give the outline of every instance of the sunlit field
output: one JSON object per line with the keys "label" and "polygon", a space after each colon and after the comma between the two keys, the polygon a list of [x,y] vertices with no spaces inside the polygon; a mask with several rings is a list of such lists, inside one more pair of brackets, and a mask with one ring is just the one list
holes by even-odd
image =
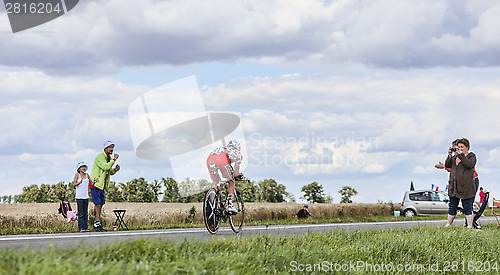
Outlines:
{"label": "sunlit field", "polygon": [[[310,204],[309,209],[314,216],[306,220],[298,220],[295,215],[303,205],[296,203],[245,203],[245,224],[249,225],[266,224],[278,224],[304,222],[308,223],[357,221],[364,216],[366,221],[382,217],[393,218],[393,210],[389,204]],[[124,219],[130,229],[155,229],[166,228],[199,227],[203,226],[202,203],[117,203],[111,202],[105,204],[102,223],[109,228],[116,219],[112,211],[114,209],[127,209]],[[9,234],[66,232],[76,232],[77,222],[68,224],[66,219],[58,213],[59,203],[24,203],[22,204],[0,204],[0,231],[2,235]],[[89,208],[90,220],[93,216],[93,206],[90,202]],[[76,211],[76,203],[71,203],[72,209]],[[399,205],[393,205],[394,209],[399,209]]]}

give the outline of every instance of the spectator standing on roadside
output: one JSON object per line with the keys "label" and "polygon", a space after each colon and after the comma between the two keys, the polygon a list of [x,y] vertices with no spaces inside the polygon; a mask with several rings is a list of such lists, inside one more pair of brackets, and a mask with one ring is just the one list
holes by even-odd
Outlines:
{"label": "spectator standing on roadside", "polygon": [[[479,179],[478,174],[475,168],[474,167],[474,172],[475,190],[475,194],[476,194],[479,188]],[[449,172],[450,172],[451,169],[450,168],[446,168],[444,164],[441,162],[435,165],[435,168],[440,169],[444,169]],[[457,142],[461,139],[456,139],[456,140],[452,142],[452,148],[458,148],[457,147]],[[453,155],[457,154],[456,153],[456,149],[453,151]]]}
{"label": "spectator standing on roadside", "polygon": [[89,197],[88,195],[89,183],[93,184],[94,183],[86,172],[88,168],[84,162],[79,162],[77,165],[77,171],[74,177],[73,183],[76,189],[76,193],[75,197],[77,204],[78,227],[81,232],[89,232],[88,227],[88,209]]}
{"label": "spectator standing on roadside", "polygon": [[[108,191],[110,179],[110,176],[113,175],[120,170],[120,166],[116,165],[114,169],[113,166],[120,155],[112,153],[114,149],[115,145],[112,141],[106,141],[103,146],[104,147],[104,151],[97,155],[94,162],[91,174],[91,178],[95,179],[95,185],[90,185],[92,197],[93,198],[95,215],[94,230],[100,232],[105,231],[102,227],[100,221],[101,214],[102,208],[105,203],[105,192]],[[111,156],[113,155],[113,159]]]}
{"label": "spectator standing on roadside", "polygon": [[[447,226],[451,225],[456,217],[458,205],[460,200],[462,201],[462,205],[467,222],[468,228],[472,228],[473,220],[473,215],[472,215],[475,192],[474,171],[475,165],[477,161],[475,153],[469,152],[470,142],[465,138],[458,140],[456,150],[454,147],[450,147],[448,151],[448,156],[445,162],[445,167],[450,169],[450,175],[448,191],[448,196],[450,197]],[[457,151],[455,155],[453,155],[453,151]]]}
{"label": "spectator standing on roadside", "polygon": [[299,218],[306,218],[310,216],[312,216],[312,215],[308,209],[308,205],[306,203],[303,208],[298,211],[296,215]]}
{"label": "spectator standing on roadside", "polygon": [[480,204],[482,204],[484,200],[486,194],[483,190],[483,187],[480,187],[480,193],[479,191],[480,200]]}

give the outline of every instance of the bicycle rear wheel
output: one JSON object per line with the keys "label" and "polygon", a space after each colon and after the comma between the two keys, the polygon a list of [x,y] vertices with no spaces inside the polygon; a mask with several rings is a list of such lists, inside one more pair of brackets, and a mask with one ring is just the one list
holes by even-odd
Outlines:
{"label": "bicycle rear wheel", "polygon": [[215,189],[211,188],[206,193],[204,198],[203,207],[203,212],[205,225],[210,234],[214,234],[218,231],[220,224],[220,217],[217,213],[217,209],[218,201],[217,194]]}
{"label": "bicycle rear wheel", "polygon": [[238,212],[237,214],[230,215],[229,218],[230,225],[232,229],[235,233],[239,233],[242,229],[245,215],[245,211],[244,204],[243,200],[238,190],[235,189],[234,193],[233,202],[234,205]]}

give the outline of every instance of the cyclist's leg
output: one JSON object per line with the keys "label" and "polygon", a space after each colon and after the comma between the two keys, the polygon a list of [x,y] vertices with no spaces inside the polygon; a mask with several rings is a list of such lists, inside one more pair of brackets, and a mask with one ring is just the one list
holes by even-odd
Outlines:
{"label": "cyclist's leg", "polygon": [[207,162],[206,162],[209,173],[214,184],[218,182],[218,175],[219,174],[215,173],[213,165],[214,165],[217,167],[216,163],[217,157],[217,155],[211,155],[207,158]]}
{"label": "cyclist's leg", "polygon": [[[234,171],[230,163],[230,161],[229,157],[226,153],[222,152],[218,155],[216,155],[216,157],[214,161],[215,164],[219,169],[223,177],[229,182],[233,181],[233,177]],[[233,190],[228,194],[234,194],[234,181],[233,184]]]}
{"label": "cyclist's leg", "polygon": [[235,185],[233,178],[234,171],[231,165],[229,163],[220,171],[223,171],[223,176],[227,179],[229,184],[228,187],[228,195],[234,195],[234,191]]}
{"label": "cyclist's leg", "polygon": [[225,177],[230,176],[230,178],[228,181],[229,185],[228,186],[228,211],[232,214],[236,214],[239,212],[238,211],[235,207],[233,202],[234,200],[235,191],[235,187],[234,176],[233,178],[234,172],[230,164],[227,164],[226,166]]}
{"label": "cyclist's leg", "polygon": [[228,189],[228,194],[232,195],[233,197],[234,195],[235,183],[232,179],[231,181],[230,179]]}
{"label": "cyclist's leg", "polygon": [[230,163],[229,157],[225,153],[221,153],[219,156],[217,165],[219,167],[223,177],[227,180],[229,184],[228,189],[228,210],[232,213],[236,213],[238,212],[236,208],[234,207],[233,202],[234,191],[235,187],[234,178],[234,171]]}

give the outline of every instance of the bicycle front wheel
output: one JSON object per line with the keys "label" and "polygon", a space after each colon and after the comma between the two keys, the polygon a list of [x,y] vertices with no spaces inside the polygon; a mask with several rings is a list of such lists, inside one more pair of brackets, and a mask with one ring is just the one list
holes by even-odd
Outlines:
{"label": "bicycle front wheel", "polygon": [[203,207],[203,212],[205,225],[209,233],[214,234],[218,231],[220,224],[220,217],[221,216],[217,215],[218,201],[217,194],[215,189],[211,188],[206,193],[204,198]]}
{"label": "bicycle front wheel", "polygon": [[232,229],[235,233],[237,233],[241,232],[243,225],[245,215],[245,211],[243,199],[238,190],[235,189],[234,194],[233,204],[238,211],[238,213],[236,214],[230,215],[229,218],[230,225]]}

